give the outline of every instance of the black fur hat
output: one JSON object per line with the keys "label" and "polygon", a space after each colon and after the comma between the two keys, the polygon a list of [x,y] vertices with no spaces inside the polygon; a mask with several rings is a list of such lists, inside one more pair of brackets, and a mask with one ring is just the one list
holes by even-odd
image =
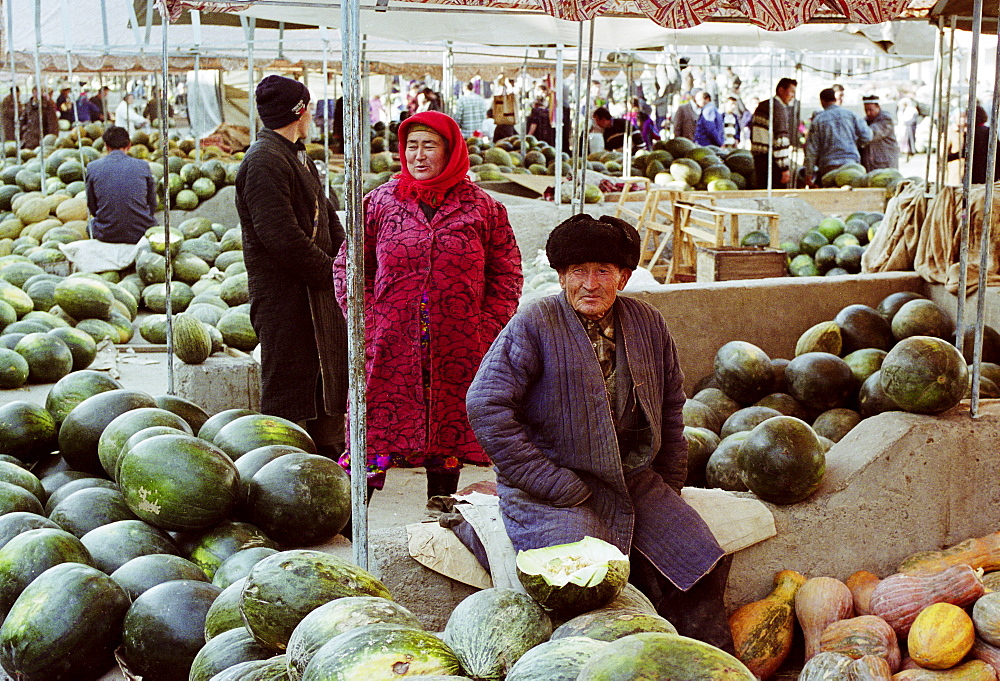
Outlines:
{"label": "black fur hat", "polygon": [[639,260],[639,235],[635,228],[623,220],[607,215],[597,219],[582,213],[573,216],[556,226],[549,235],[546,246],[546,254],[551,267],[560,270],[575,264],[594,262],[612,263],[624,269],[635,270]]}

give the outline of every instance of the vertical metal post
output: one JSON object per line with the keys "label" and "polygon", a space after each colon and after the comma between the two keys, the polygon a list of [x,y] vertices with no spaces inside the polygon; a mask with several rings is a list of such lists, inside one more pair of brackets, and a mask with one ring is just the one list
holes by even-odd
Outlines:
{"label": "vertical metal post", "polygon": [[[555,135],[556,159],[557,166],[561,166],[561,160],[563,133],[564,125],[568,124],[563,115],[564,107],[564,87],[563,44],[557,44],[555,88],[556,87]],[[555,184],[555,193],[554,198],[557,214],[561,205],[562,193],[562,180],[557,176]]]}
{"label": "vertical metal post", "polygon": [[[366,570],[368,565],[367,478],[366,474],[367,444],[365,361],[364,345],[365,333],[364,306],[364,229],[361,199],[361,181],[364,168],[359,165],[362,139],[360,83],[358,78],[345,78],[343,83],[344,105],[344,140],[346,231],[347,239],[348,365],[351,469],[353,557],[356,564]],[[341,31],[343,46],[342,73],[361,73],[359,42],[360,0],[345,0],[341,10]]]}
{"label": "vertical metal post", "polygon": [[[172,332],[173,328],[171,291],[172,263],[170,232],[170,207],[169,174],[164,174],[164,204],[163,219],[165,251],[165,298],[167,361],[167,392],[171,395],[175,393],[173,360],[174,352]],[[165,14],[161,14],[162,42],[162,89],[159,103],[160,111],[160,135],[163,152],[164,168],[169,157],[168,120],[169,105],[168,80],[169,75],[168,58],[168,29],[169,19]]]}
{"label": "vertical metal post", "polygon": [[17,90],[15,56],[12,37],[13,35],[13,12],[8,1],[6,9],[9,62],[11,75],[11,88],[10,93],[12,98],[14,119],[13,123],[14,133],[14,140],[16,144],[15,156],[20,162],[20,151],[21,147],[20,130],[20,105],[19,94]]}
{"label": "vertical metal post", "polygon": [[947,146],[947,134],[955,59],[954,57],[957,17],[952,16],[949,41],[947,75],[947,81],[945,86],[945,71],[942,71],[942,83],[939,95],[939,120],[937,153],[938,165],[938,186],[944,186],[947,173],[947,153],[943,163],[941,157],[942,152]]}
{"label": "vertical metal post", "polygon": [[[969,196],[971,188],[971,177],[974,159],[974,136],[977,99],[978,62],[979,48],[982,24],[982,0],[974,2],[968,99],[966,116],[965,163],[963,179],[962,206],[960,216],[960,259],[956,314],[956,331],[955,344],[960,353],[964,351],[965,308],[966,300],[969,234]],[[987,199],[991,198],[992,178],[992,166],[988,166]],[[985,285],[979,292],[979,297],[983,298],[985,294]],[[992,207],[987,204],[985,210],[989,211]],[[986,228],[985,223],[983,227],[984,233]]]}
{"label": "vertical metal post", "polygon": [[45,168],[45,154],[44,105],[43,101],[44,91],[41,75],[40,57],[41,43],[41,0],[35,0],[35,47],[34,52],[35,84],[37,92],[38,123],[39,129],[39,149],[38,158],[42,160],[39,172],[41,184],[41,192],[43,196],[47,195]]}
{"label": "vertical metal post", "polygon": [[[359,139],[361,154],[361,164],[362,172],[369,171],[371,167],[371,158],[369,102],[369,67],[366,55],[367,49],[367,36],[362,34],[360,42],[360,51],[361,69],[359,70],[361,83],[361,92],[359,109],[362,122],[361,127],[361,135]],[[346,99],[345,101],[345,112],[346,110]]]}
{"label": "vertical metal post", "polygon": [[[196,106],[200,108],[202,103],[201,101],[200,74],[200,44],[196,49],[194,57],[194,94],[189,91],[188,102],[188,115],[190,123],[190,114],[192,103]],[[193,135],[195,139],[195,162],[200,164],[201,160],[201,135],[192,130]],[[191,97],[192,93],[196,96]]]}
{"label": "vertical metal post", "polygon": [[[770,97],[768,109],[768,144],[767,167],[766,173],[767,179],[767,187],[766,185],[768,199],[772,198],[773,189],[774,147],[774,120],[776,107],[779,103],[776,91],[774,76],[774,53],[773,48],[769,48],[769,65],[768,78],[770,90]],[[812,172],[812,168],[806,168],[805,171],[807,177],[811,176]]]}
{"label": "vertical metal post", "polygon": [[322,116],[323,124],[322,137],[324,149],[324,162],[326,171],[324,175],[325,179],[325,195],[329,200],[330,192],[329,170],[330,164],[329,131],[329,110],[328,87],[329,76],[328,63],[328,54],[329,46],[328,31],[326,26],[320,26],[319,28],[322,44],[322,60],[323,84],[322,88],[323,108]]}
{"label": "vertical metal post", "polygon": [[[524,114],[524,105],[527,80],[528,80],[527,63],[529,54],[526,49],[524,60],[521,67],[520,78],[521,87],[519,92],[518,109],[521,115],[522,123],[519,135],[519,146],[518,151],[523,156],[526,152],[527,118]],[[533,100],[529,98],[529,107],[533,107]]]}
{"label": "vertical metal post", "polygon": [[[971,404],[971,415],[975,418],[979,416],[980,383],[987,284],[987,274],[990,269],[991,257],[994,183],[993,178],[997,152],[997,134],[990,134],[986,162],[987,179],[985,185],[984,209],[979,244],[980,254],[977,303],[972,369]],[[991,115],[993,130],[1000,115],[1000,89],[994,87]],[[1000,45],[996,51],[995,78],[1000,76]],[[964,337],[964,327],[958,326],[955,338]],[[957,295],[960,299],[964,297],[965,291],[960,288]],[[977,78],[974,71],[969,80]]]}
{"label": "vertical metal post", "polygon": [[244,32],[248,42],[247,55],[248,89],[248,112],[251,144],[256,140],[257,128],[256,120],[255,83],[254,41],[255,25],[255,17],[249,17],[244,28]]}
{"label": "vertical metal post", "polygon": [[[584,138],[583,150],[579,155],[579,159],[575,159],[574,165],[572,169],[574,173],[574,198],[576,202],[575,209],[577,213],[583,212],[586,159],[589,154],[589,133]],[[586,115],[590,115],[591,83],[593,71],[593,51],[595,19],[591,19],[589,30],[586,87]]]}
{"label": "vertical metal post", "polygon": [[[79,125],[78,117],[77,104],[79,97],[77,91],[77,87],[74,83],[73,63],[71,50],[70,27],[70,14],[68,6],[68,0],[61,0],[61,6],[63,17],[63,35],[66,52],[67,64],[68,81],[70,85],[71,123],[74,128]],[[77,134],[77,148],[79,156],[79,161],[86,177],[85,161],[82,150],[83,146],[82,141],[82,135]]]}
{"label": "vertical metal post", "polygon": [[[931,166],[932,146],[938,146],[936,167],[935,178],[939,177],[941,164],[941,152],[940,145],[933,145],[934,136],[940,126],[937,123],[939,100],[941,93],[941,83],[943,79],[943,65],[944,31],[941,17],[938,21],[938,33],[937,48],[934,55],[934,80],[932,90],[931,110],[929,116],[930,126],[928,132],[928,141],[926,150],[925,169],[925,185],[929,191],[931,184],[930,168]],[[938,187],[942,186],[938,182]]]}

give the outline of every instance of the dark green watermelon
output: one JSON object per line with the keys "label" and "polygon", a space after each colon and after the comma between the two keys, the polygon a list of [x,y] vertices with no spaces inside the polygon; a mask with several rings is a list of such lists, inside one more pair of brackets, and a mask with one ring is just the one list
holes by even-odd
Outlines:
{"label": "dark green watermelon", "polygon": [[12,538],[0,551],[0,615],[5,616],[26,586],[43,572],[57,564],[70,562],[93,565],[91,556],[78,538],[60,529],[41,528],[25,531]]}
{"label": "dark green watermelon", "polygon": [[240,500],[241,505],[245,503],[248,488],[251,479],[262,467],[277,458],[292,453],[306,453],[297,447],[289,445],[270,445],[249,451],[234,462],[240,477],[240,485],[241,489]]}
{"label": "dark green watermelon", "polygon": [[154,397],[158,407],[174,413],[182,417],[189,425],[193,434],[198,433],[210,417],[206,411],[193,402],[184,398],[172,395],[162,395]]}
{"label": "dark green watermelon", "polygon": [[277,549],[279,544],[266,536],[259,528],[249,523],[225,521],[213,528],[196,536],[186,548],[185,553],[189,559],[203,569],[210,579],[226,559],[238,552],[249,548],[262,547]]}
{"label": "dark green watermelon", "polygon": [[33,462],[50,453],[56,448],[57,432],[55,420],[47,410],[33,403],[25,401],[14,401],[0,406],[0,453],[11,455],[24,462]]}
{"label": "dark green watermelon", "polygon": [[51,493],[45,503],[45,514],[49,515],[61,501],[79,490],[90,488],[104,488],[114,490],[118,489],[117,485],[113,482],[105,479],[91,476],[87,476],[67,482]]}
{"label": "dark green watermelon", "polygon": [[897,340],[901,340],[914,336],[930,336],[945,339],[953,339],[955,330],[953,322],[945,310],[932,301],[924,299],[916,299],[905,303],[894,315],[891,324],[892,333]]}
{"label": "dark green watermelon", "polygon": [[35,513],[20,511],[16,511],[0,515],[0,548],[6,545],[11,539],[24,532],[35,529],[43,528],[60,529],[58,525],[44,516]]}
{"label": "dark green watermelon", "polygon": [[140,520],[123,520],[100,526],[84,535],[81,540],[93,557],[95,566],[109,575],[135,557],[152,554],[177,552],[169,534]]}
{"label": "dark green watermelon", "polygon": [[925,299],[925,296],[913,292],[905,291],[891,294],[882,300],[875,309],[891,324],[893,318],[902,306],[912,300]]}
{"label": "dark green watermelon", "polygon": [[197,432],[198,437],[207,441],[212,442],[220,430],[229,423],[243,416],[258,414],[260,413],[247,409],[229,409],[218,413],[210,417]]}
{"label": "dark green watermelon", "polygon": [[730,416],[723,425],[720,435],[723,439],[735,433],[743,431],[750,431],[760,423],[775,416],[781,415],[781,412],[770,407],[758,406],[751,406],[739,410]]}
{"label": "dark green watermelon", "polygon": [[789,394],[785,393],[776,392],[762,398],[753,406],[762,407],[767,407],[787,416],[791,416],[805,420],[809,419],[808,409],[800,402]]}
{"label": "dark green watermelon", "polygon": [[172,412],[156,407],[143,407],[123,412],[116,417],[103,429],[98,442],[98,457],[104,470],[111,479],[117,480],[124,446],[131,436],[144,429],[156,426],[166,426],[174,429],[180,434],[191,434],[191,428],[185,420]]}
{"label": "dark green watermelon", "polygon": [[72,353],[66,343],[56,336],[45,333],[29,333],[19,341],[14,350],[25,358],[29,366],[29,382],[36,383],[53,383],[67,375],[72,371],[74,362]]}
{"label": "dark green watermelon", "polygon": [[776,416],[756,426],[741,446],[737,456],[743,479],[750,491],[765,501],[781,505],[796,503],[807,498],[820,486],[825,469],[825,454],[815,433],[810,426],[801,420],[786,416]]}
{"label": "dark green watermelon", "polygon": [[743,480],[737,457],[742,442],[749,436],[750,431],[742,431],[733,434],[722,440],[712,454],[706,466],[706,487],[726,490],[744,492],[749,490]]}
{"label": "dark green watermelon", "polygon": [[41,515],[44,510],[42,505],[35,496],[22,487],[11,483],[0,481],[0,515],[12,512],[20,511],[33,513]]}
{"label": "dark green watermelon", "polygon": [[49,331],[48,335],[55,336],[65,343],[70,351],[72,358],[72,371],[84,370],[93,363],[97,353],[96,343],[90,335],[82,331],[67,326]]}
{"label": "dark green watermelon", "polygon": [[312,454],[317,452],[315,443],[305,430],[294,422],[275,416],[258,414],[239,417],[223,426],[211,441],[234,461],[251,450],[268,445],[283,444],[294,446]]}
{"label": "dark green watermelon", "polygon": [[123,389],[98,393],[78,404],[65,418],[59,430],[59,447],[63,457],[72,468],[97,474],[105,474],[98,455],[98,445],[100,437],[105,427],[119,415],[127,411],[144,407],[155,407],[155,402],[151,396],[143,392]]}
{"label": "dark green watermelon", "polygon": [[73,372],[58,381],[49,392],[46,401],[45,407],[52,415],[59,426],[73,408],[88,398],[102,392],[122,389],[122,385],[105,373],[88,370],[83,370]]}
{"label": "dark green watermelon", "polygon": [[339,534],[349,520],[351,513],[351,499],[350,480],[343,468],[335,460],[315,454],[289,453],[266,464],[254,475],[247,487],[246,514],[249,521],[261,529],[268,536],[284,546],[310,546],[324,542]]}
{"label": "dark green watermelon", "polygon": [[841,355],[846,355],[863,348],[875,348],[887,351],[892,347],[895,342],[890,324],[874,309],[865,305],[855,304],[843,308],[837,315],[834,320],[840,329],[842,341]]}
{"label": "dark green watermelon", "polygon": [[208,582],[208,578],[200,568],[188,560],[174,554],[148,554],[133,558],[111,573],[111,577],[127,592],[133,601],[148,589],[162,583],[177,580],[193,580]]}
{"label": "dark green watermelon", "polygon": [[843,359],[832,354],[823,352],[809,352],[794,358],[787,367],[785,374],[790,394],[808,408],[821,412],[844,405],[856,392],[858,384],[851,369]]}
{"label": "dark green watermelon", "polygon": [[935,414],[948,410],[958,404],[966,394],[969,382],[969,371],[965,360],[954,346],[940,338],[925,336],[913,336],[900,341],[884,358],[880,372],[880,385],[885,394],[902,410],[916,413]]}
{"label": "dark green watermelon", "polygon": [[239,663],[254,660],[265,660],[275,655],[272,650],[256,641],[245,628],[235,628],[224,631],[207,641],[192,661],[190,670],[189,681],[207,681],[220,672]]}
{"label": "dark green watermelon", "polygon": [[136,520],[137,516],[129,509],[120,490],[100,487],[91,487],[76,491],[65,498],[52,509],[49,517],[63,529],[78,537],[82,537],[92,530],[103,525],[122,520]]}
{"label": "dark green watermelon", "polygon": [[720,440],[716,433],[706,428],[695,428],[684,426],[683,434],[688,446],[688,469],[685,485],[693,487],[705,487],[705,467],[709,458],[714,451]]}
{"label": "dark green watermelon", "polygon": [[124,618],[122,654],[131,672],[141,676],[164,681],[187,681],[195,657],[205,644],[204,635],[204,621],[209,608],[222,589],[202,581],[192,580],[174,580],[151,587],[136,598]]}
{"label": "dark green watermelon", "polygon": [[567,621],[555,629],[550,640],[557,640],[569,637],[585,637],[595,640],[609,642],[637,632],[676,632],[676,628],[667,620],[661,616],[635,608],[621,608],[607,607],[584,613]]}
{"label": "dark green watermelon", "polygon": [[[302,681],[321,681],[325,679],[388,679],[397,674],[400,668],[406,669],[408,677],[429,674],[453,675],[459,673],[463,666],[452,648],[432,633],[395,624],[381,623],[365,625],[339,635],[317,650],[302,677]],[[512,656],[518,653],[511,651]]]}
{"label": "dark green watermelon", "polygon": [[774,371],[769,357],[759,347],[744,341],[729,341],[717,351],[714,361],[714,374],[719,387],[732,399],[744,405],[752,404],[763,396],[772,392],[774,380]]}
{"label": "dark green watermelon", "polygon": [[204,634],[206,642],[224,632],[233,629],[245,629],[239,607],[241,592],[246,580],[245,576],[225,587],[213,603],[206,616]]}
{"label": "dark green watermelon", "polygon": [[278,553],[276,549],[265,547],[254,547],[239,551],[226,559],[215,573],[211,581],[217,586],[224,589],[234,582],[245,578],[256,563],[269,556]]}
{"label": "dark green watermelon", "polygon": [[571,636],[542,643],[528,651],[515,663],[506,676],[506,681],[576,681],[580,671],[589,659],[607,646],[608,642],[583,637]]}
{"label": "dark green watermelon", "polygon": [[844,408],[834,408],[820,414],[814,421],[812,426],[817,435],[828,438],[834,443],[838,442],[861,421],[861,415],[855,410]]}
{"label": "dark green watermelon", "polygon": [[114,665],[113,653],[121,639],[121,625],[130,604],[128,596],[109,576],[94,568],[80,563],[62,563],[45,571],[25,588],[0,627],[0,665],[21,681],[95,681]]}

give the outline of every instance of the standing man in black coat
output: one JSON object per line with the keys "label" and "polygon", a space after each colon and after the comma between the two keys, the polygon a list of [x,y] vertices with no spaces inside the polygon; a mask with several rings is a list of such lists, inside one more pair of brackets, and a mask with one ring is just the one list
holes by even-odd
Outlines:
{"label": "standing man in black coat", "polygon": [[264,128],[242,162],[236,181],[236,206],[241,222],[245,260],[249,281],[252,324],[261,343],[262,385],[261,412],[297,421],[306,426],[322,454],[336,459],[343,450],[347,387],[347,357],[346,324],[334,297],[333,260],[345,237],[333,205],[326,197],[315,165],[305,156],[303,143],[311,120],[308,89],[296,80],[274,75],[264,78],[256,88],[257,109]]}

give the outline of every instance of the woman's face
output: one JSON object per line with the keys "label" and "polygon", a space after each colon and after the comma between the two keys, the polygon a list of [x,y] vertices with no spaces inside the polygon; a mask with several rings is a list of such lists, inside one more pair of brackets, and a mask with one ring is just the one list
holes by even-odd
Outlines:
{"label": "woman's face", "polygon": [[442,173],[447,163],[447,153],[443,137],[433,132],[422,130],[418,130],[407,135],[404,154],[408,172],[415,180],[431,180]]}

